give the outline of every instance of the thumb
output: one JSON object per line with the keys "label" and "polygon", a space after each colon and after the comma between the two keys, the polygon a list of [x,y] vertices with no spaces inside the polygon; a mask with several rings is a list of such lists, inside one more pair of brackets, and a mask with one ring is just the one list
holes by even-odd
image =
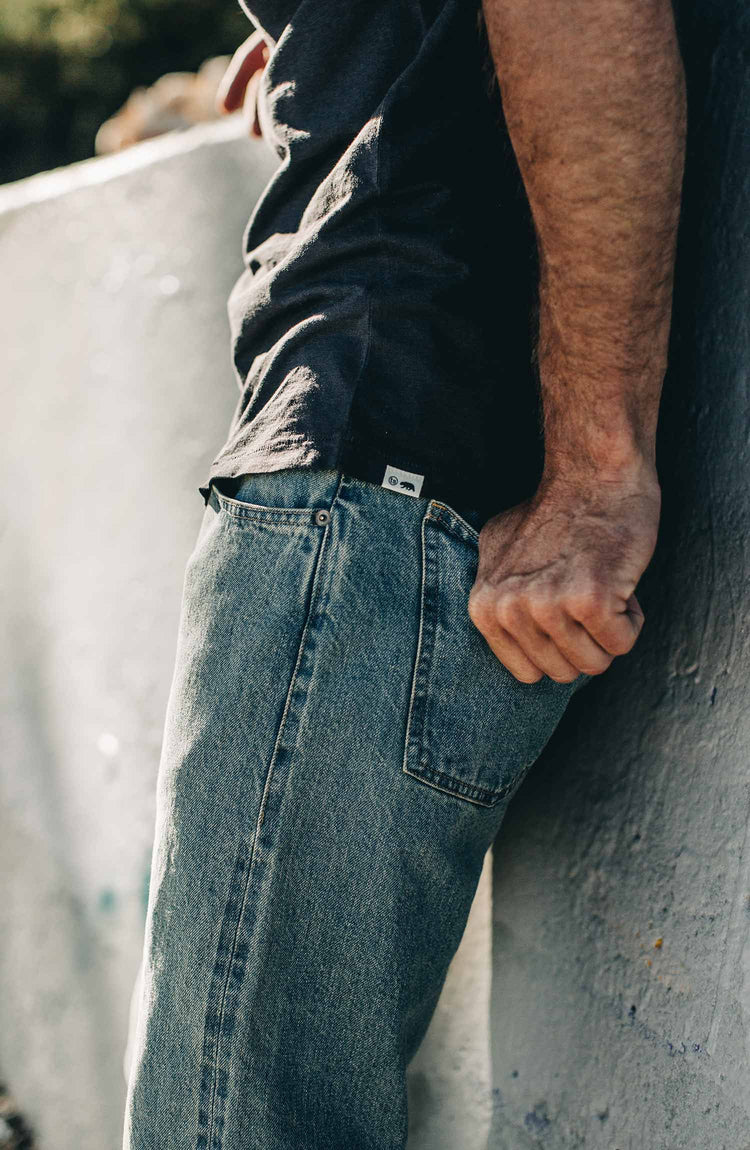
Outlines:
{"label": "thumb", "polygon": [[625,612],[633,629],[635,636],[639,635],[645,621],[645,616],[635,594],[631,594],[626,603]]}
{"label": "thumb", "polygon": [[221,113],[230,113],[242,107],[247,87],[252,77],[265,66],[269,55],[268,46],[260,31],[256,30],[236,50],[219,84],[215,99],[217,110]]}

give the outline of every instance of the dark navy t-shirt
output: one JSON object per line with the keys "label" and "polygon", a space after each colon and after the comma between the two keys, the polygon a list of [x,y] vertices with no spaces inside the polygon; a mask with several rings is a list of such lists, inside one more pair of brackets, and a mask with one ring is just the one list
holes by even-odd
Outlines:
{"label": "dark navy t-shirt", "polygon": [[365,480],[489,516],[529,496],[537,485],[543,457],[531,332],[535,250],[528,207],[496,94],[490,91],[479,3],[462,0],[247,0],[247,12],[272,43],[260,93],[260,118],[265,138],[282,160],[251,215],[245,235],[245,269],[230,295],[229,312],[240,397],[228,434],[200,492],[208,498],[210,480],[293,467],[335,468]]}

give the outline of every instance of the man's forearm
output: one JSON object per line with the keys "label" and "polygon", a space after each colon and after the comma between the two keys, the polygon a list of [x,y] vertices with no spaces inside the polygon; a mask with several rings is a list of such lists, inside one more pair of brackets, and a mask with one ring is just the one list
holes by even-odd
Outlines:
{"label": "man's forearm", "polygon": [[467,603],[470,617],[500,660],[520,681],[535,682],[544,674],[561,682],[605,671],[615,657],[631,650],[645,619],[634,591],[656,547],[661,494],[654,465],[656,422],[666,362],[685,135],[685,86],[670,0],[481,0],[509,131],[531,206],[540,256],[540,325],[538,355],[544,416],[545,465],[539,488],[532,498],[486,521],[479,535],[479,569]]}
{"label": "man's forearm", "polygon": [[653,466],[658,403],[665,369],[670,318],[675,243],[681,192],[686,111],[684,78],[670,0],[483,0],[484,14],[508,127],[529,200],[537,235],[540,263],[538,356],[544,415],[546,482],[618,477],[629,470]]}

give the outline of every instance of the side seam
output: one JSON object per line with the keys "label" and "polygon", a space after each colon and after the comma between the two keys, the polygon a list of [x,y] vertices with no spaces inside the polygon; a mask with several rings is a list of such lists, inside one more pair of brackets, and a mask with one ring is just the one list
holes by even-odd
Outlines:
{"label": "side seam", "polygon": [[[258,837],[264,822],[272,779],[306,643],[310,621],[314,611],[323,558],[326,552],[331,528],[329,522],[324,529],[312,578],[308,602],[294,666],[266,775],[260,806],[252,836],[239,845],[220,933],[208,1001],[203,1042],[196,1150],[222,1150],[224,1119],[228,1094],[229,1072],[223,1047],[230,1043],[235,1024],[237,1004],[246,969],[249,947],[247,939],[241,936],[256,861]],[[342,480],[340,475],[332,505],[336,500]]]}

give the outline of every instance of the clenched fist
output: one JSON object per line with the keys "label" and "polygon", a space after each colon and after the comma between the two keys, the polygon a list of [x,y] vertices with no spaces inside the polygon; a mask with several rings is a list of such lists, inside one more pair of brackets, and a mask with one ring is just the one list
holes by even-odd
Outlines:
{"label": "clenched fist", "polygon": [[582,672],[596,676],[608,668],[614,657],[632,649],[645,619],[634,591],[655,550],[661,502],[659,485],[652,467],[644,467],[628,477],[585,483],[558,479],[542,483],[533,498],[489,519],[480,530],[478,572],[468,600],[469,616],[499,659],[519,681],[537,682],[544,674],[559,682],[570,682]]}

